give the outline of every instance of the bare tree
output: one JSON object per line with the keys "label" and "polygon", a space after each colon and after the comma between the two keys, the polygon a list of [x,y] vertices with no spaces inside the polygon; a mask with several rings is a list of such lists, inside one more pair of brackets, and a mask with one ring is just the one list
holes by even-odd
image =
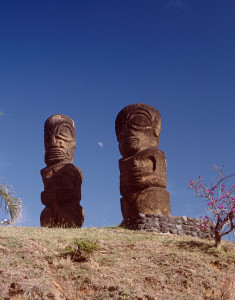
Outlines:
{"label": "bare tree", "polygon": [[235,227],[235,183],[229,188],[225,188],[225,182],[229,179],[235,176],[235,172],[230,175],[224,176],[222,172],[224,165],[221,167],[214,165],[214,169],[217,174],[217,180],[211,185],[205,184],[201,176],[196,180],[190,180],[188,187],[192,188],[197,197],[203,197],[207,202],[207,209],[210,213],[210,216],[205,216],[205,219],[201,219],[201,230],[207,229],[211,221],[214,221],[215,225],[214,229],[215,237],[215,246],[220,248],[221,240],[222,236],[226,235],[234,231]]}

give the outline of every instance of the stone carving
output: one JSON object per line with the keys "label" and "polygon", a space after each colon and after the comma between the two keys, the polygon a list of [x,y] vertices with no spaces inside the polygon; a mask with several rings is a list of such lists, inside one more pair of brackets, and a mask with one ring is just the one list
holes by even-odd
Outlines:
{"label": "stone carving", "polygon": [[81,187],[83,176],[81,170],[73,164],[74,151],[76,146],[75,135],[75,125],[73,120],[66,116],[61,114],[57,114],[48,118],[45,123],[44,128],[45,161],[47,167],[41,170],[41,174],[44,185],[44,190],[41,194],[41,201],[46,206],[42,212],[40,218],[41,226],[54,227],[81,227],[84,221],[84,209],[80,206],[81,194]]}
{"label": "stone carving", "polygon": [[170,215],[170,199],[168,191],[165,189],[167,184],[166,177],[166,160],[165,153],[158,149],[159,140],[161,128],[161,117],[158,111],[152,106],[145,104],[132,104],[122,109],[119,113],[116,119],[115,126],[116,133],[119,144],[120,153],[124,157],[119,160],[120,176],[120,192],[123,197],[121,199],[121,208],[124,219],[135,217],[140,213],[147,214],[155,214]]}

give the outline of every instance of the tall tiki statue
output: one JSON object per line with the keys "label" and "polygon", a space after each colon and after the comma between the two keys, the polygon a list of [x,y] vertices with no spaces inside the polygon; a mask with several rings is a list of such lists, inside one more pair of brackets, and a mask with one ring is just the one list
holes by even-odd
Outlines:
{"label": "tall tiki statue", "polygon": [[168,191],[165,189],[167,184],[166,177],[166,160],[165,153],[158,149],[159,140],[161,128],[161,117],[158,111],[152,106],[145,104],[132,104],[122,109],[119,113],[116,119],[115,126],[116,133],[119,144],[120,153],[124,157],[119,160],[120,177],[121,208],[124,219],[135,217],[138,213],[151,214],[157,213],[164,215],[170,215],[170,199]]}
{"label": "tall tiki statue", "polygon": [[62,114],[57,114],[48,118],[45,123],[44,128],[45,161],[47,167],[41,170],[41,174],[44,185],[44,190],[41,194],[41,201],[46,206],[42,212],[40,218],[41,226],[54,227],[81,227],[84,221],[84,213],[83,209],[80,205],[81,195],[81,187],[83,176],[81,170],[73,164],[74,151],[76,146],[75,135],[75,125],[73,120]]}

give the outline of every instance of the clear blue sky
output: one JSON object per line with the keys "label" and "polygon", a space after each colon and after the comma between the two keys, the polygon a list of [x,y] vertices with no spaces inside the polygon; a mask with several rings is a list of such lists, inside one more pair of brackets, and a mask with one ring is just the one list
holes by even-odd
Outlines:
{"label": "clear blue sky", "polygon": [[[43,187],[40,170],[45,167],[44,158],[43,129],[45,120],[51,115],[61,113],[66,114],[74,120],[76,125],[77,146],[73,163],[82,169],[84,177],[81,203],[85,211],[85,226],[101,226],[116,225],[121,222],[118,161],[120,157],[114,127],[115,119],[118,113],[123,107],[132,103],[147,103],[158,109],[162,117],[162,127],[159,148],[165,152],[167,160],[168,189],[171,199],[172,215],[200,216],[205,213],[205,206],[202,201],[194,197],[193,192],[187,188],[187,182],[201,175],[210,178],[213,174],[208,167],[214,163],[224,164],[226,173],[230,173],[235,170],[235,142],[234,138],[235,120],[235,0],[229,0],[79,0],[62,1],[58,0],[0,0],[0,110],[5,113],[0,119],[0,172],[1,182],[12,184],[18,197],[22,197],[24,210],[21,225],[28,226],[39,226],[39,217],[43,207],[40,198]],[[103,143],[103,147],[98,146],[99,141]]]}

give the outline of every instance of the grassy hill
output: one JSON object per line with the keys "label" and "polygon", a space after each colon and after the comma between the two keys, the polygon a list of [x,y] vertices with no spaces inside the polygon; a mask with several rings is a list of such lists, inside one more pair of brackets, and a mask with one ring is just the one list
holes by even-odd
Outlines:
{"label": "grassy hill", "polygon": [[96,299],[164,299],[169,300],[178,299],[212,299],[235,300],[235,244],[223,241],[220,251],[213,247],[213,242],[185,236],[179,236],[147,232],[139,232],[131,231],[117,227],[103,228],[66,229],[28,228],[0,227],[0,299]]}

